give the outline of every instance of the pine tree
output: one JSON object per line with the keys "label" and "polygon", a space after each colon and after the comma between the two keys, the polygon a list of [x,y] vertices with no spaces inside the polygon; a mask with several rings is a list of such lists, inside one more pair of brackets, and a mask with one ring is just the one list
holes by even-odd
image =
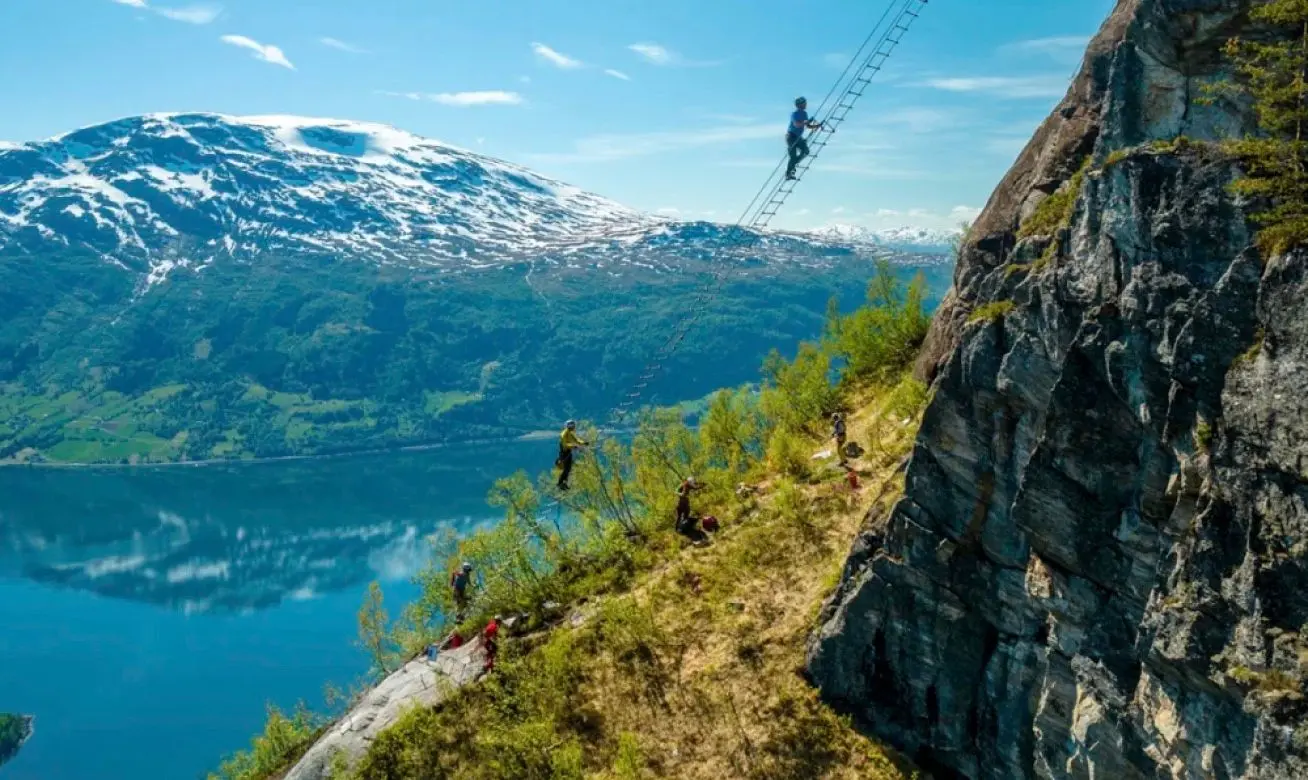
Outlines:
{"label": "pine tree", "polygon": [[1233,186],[1237,194],[1266,199],[1271,205],[1253,216],[1261,226],[1256,242],[1267,257],[1308,244],[1308,0],[1269,0],[1252,10],[1250,18],[1273,28],[1277,36],[1271,43],[1234,38],[1225,47],[1241,82],[1235,87],[1252,98],[1262,136],[1229,141],[1226,149],[1245,165],[1246,175]]}

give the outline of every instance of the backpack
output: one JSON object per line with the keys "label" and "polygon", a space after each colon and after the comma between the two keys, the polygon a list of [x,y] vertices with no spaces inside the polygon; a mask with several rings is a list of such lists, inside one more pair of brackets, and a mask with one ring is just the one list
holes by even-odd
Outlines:
{"label": "backpack", "polygon": [[719,522],[717,518],[713,516],[705,516],[702,520],[702,525],[705,532],[714,533],[719,530]]}

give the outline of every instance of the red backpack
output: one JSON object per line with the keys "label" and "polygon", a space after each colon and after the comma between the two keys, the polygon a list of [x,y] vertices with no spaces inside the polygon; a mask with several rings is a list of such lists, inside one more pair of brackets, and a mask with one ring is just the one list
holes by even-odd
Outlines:
{"label": "red backpack", "polygon": [[713,516],[705,516],[702,520],[702,525],[705,532],[714,533],[719,530],[719,522],[717,518]]}

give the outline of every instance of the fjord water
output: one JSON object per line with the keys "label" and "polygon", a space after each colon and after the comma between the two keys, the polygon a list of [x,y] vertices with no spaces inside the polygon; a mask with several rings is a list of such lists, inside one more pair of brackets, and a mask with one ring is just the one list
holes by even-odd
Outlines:
{"label": "fjord water", "polygon": [[446,526],[462,532],[496,516],[483,500],[492,482],[521,468],[535,473],[553,460],[552,441],[527,441],[344,458],[150,469],[0,469],[0,710],[36,715],[36,735],[0,775],[15,780],[185,780],[200,776],[261,728],[268,701],[289,709],[298,699],[321,706],[324,683],[347,686],[366,671],[367,661],[354,644],[357,610],[368,581],[382,580],[392,614],[416,590],[408,581],[427,558],[424,537]]}

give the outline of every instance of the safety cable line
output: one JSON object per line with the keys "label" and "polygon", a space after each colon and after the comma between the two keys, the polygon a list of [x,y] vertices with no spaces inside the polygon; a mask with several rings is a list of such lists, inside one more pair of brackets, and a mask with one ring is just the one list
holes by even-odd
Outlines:
{"label": "safety cable line", "polygon": [[[765,229],[788,199],[820,153],[829,144],[831,135],[848,116],[875,76],[883,67],[929,0],[891,0],[881,18],[821,103],[815,115],[824,126],[814,133],[809,155],[796,167],[794,180],[779,175],[787,164],[789,154],[784,155],[736,223],[728,229],[727,238],[743,233],[750,238],[761,238],[755,231]],[[720,292],[725,281],[739,264],[723,263],[713,272],[665,343],[658,348],[628,392],[610,414],[610,425],[620,425],[638,405],[645,391],[705,312],[705,305]]]}

